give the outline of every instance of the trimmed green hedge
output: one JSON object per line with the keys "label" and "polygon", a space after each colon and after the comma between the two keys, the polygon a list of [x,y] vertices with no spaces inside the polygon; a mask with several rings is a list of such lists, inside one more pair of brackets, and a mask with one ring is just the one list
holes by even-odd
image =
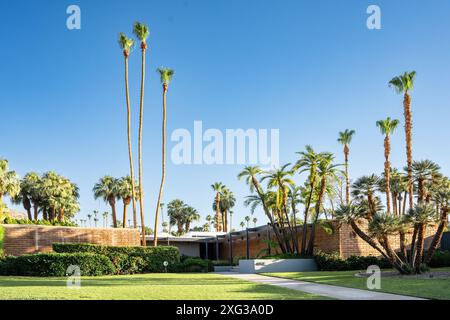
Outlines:
{"label": "trimmed green hedge", "polygon": [[319,251],[314,256],[319,271],[335,271],[358,270],[363,270],[367,268],[372,265],[378,265],[381,269],[386,268],[391,268],[392,266],[388,260],[384,259],[380,259],[376,257],[370,256],[352,256],[346,259],[342,258],[338,253],[326,253]]}
{"label": "trimmed green hedge", "polygon": [[[166,269],[163,264],[166,260],[168,262],[167,271],[172,272],[175,271],[180,261],[180,257],[179,248],[170,246],[146,247],[130,247],[106,246],[81,243],[83,244],[62,244],[56,243],[52,245],[54,251],[60,253],[88,252],[92,253],[101,254],[107,256],[115,265],[119,269],[118,273],[127,274],[125,273],[161,272],[165,272]],[[121,267],[124,265],[131,265],[133,270],[128,270],[127,267]]]}
{"label": "trimmed green hedge", "polygon": [[82,276],[97,276],[114,274],[116,270],[113,264],[106,256],[92,253],[41,253],[39,254],[32,254],[15,257],[11,256],[5,257],[0,260],[0,275],[34,276],[43,277],[61,277],[66,276],[67,269],[71,264],[79,267]]}
{"label": "trimmed green hedge", "polygon": [[430,262],[429,267],[434,268],[446,267],[450,267],[450,251],[442,250],[437,250],[434,254]]}
{"label": "trimmed green hedge", "polygon": [[184,256],[181,259],[180,263],[174,265],[173,271],[181,273],[186,272],[190,273],[199,272],[210,272],[214,270],[214,266],[211,260],[202,259],[198,257],[194,257]]}
{"label": "trimmed green hedge", "polygon": [[3,246],[4,242],[4,227],[0,225],[0,256],[1,258],[4,254]]}

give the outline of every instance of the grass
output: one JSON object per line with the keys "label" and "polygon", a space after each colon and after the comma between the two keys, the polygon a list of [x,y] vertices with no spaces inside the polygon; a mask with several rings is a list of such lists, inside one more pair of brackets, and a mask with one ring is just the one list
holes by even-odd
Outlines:
{"label": "grass", "polygon": [[[450,278],[446,279],[427,279],[401,278],[381,277],[381,289],[376,291],[434,299],[450,299]],[[357,271],[336,271],[334,272],[320,271],[318,272],[275,273],[267,273],[266,275],[297,280],[312,282],[331,285],[362,289],[367,289],[366,283],[367,279],[354,276]],[[436,271],[450,271],[450,268],[440,268],[432,270]]]}
{"label": "grass", "polygon": [[65,278],[4,277],[0,277],[0,300],[9,299],[104,299],[113,300],[111,299],[185,300],[189,299],[194,300],[251,300],[274,299],[278,300],[291,299],[327,299],[323,297],[298,291],[263,284],[259,284],[226,277],[214,274],[146,274],[142,275],[93,277],[83,277],[81,281],[81,288],[67,288]]}

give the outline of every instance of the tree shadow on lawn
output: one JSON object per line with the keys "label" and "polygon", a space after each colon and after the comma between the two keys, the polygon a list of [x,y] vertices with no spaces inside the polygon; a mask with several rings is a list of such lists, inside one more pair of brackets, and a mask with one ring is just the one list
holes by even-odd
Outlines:
{"label": "tree shadow on lawn", "polygon": [[[146,275],[124,275],[96,277],[82,277],[81,282],[83,287],[103,287],[126,286],[215,286],[238,285],[246,283],[245,281],[231,278],[220,277],[204,274],[192,274],[191,277],[185,277],[179,276],[171,277],[166,275],[159,277],[152,274]],[[0,277],[0,288],[10,287],[33,286],[56,286],[54,287],[66,286],[67,278],[63,278],[59,277],[55,278],[25,277],[16,276],[12,277]],[[188,276],[191,274],[183,274],[182,275]]]}

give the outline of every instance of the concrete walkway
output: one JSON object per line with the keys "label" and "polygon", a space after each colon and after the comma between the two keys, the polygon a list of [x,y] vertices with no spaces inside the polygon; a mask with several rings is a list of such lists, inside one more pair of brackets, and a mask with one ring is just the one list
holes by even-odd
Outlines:
{"label": "concrete walkway", "polygon": [[272,285],[310,293],[329,297],[341,300],[426,300],[419,298],[379,292],[343,287],[331,285],[327,285],[309,282],[286,279],[279,278],[260,275],[261,274],[242,274],[234,272],[220,272],[219,274],[226,276],[248,281]]}

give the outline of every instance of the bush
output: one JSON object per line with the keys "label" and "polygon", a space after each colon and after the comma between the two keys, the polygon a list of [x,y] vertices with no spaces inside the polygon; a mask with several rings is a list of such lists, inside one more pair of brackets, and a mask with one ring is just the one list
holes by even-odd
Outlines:
{"label": "bush", "polygon": [[9,217],[6,217],[2,223],[7,224],[31,225],[57,226],[74,227],[78,226],[77,225],[77,224],[69,220],[60,221],[56,220],[38,220],[20,219],[12,218],[8,216]]}
{"label": "bush", "polygon": [[41,253],[39,254],[33,254],[16,257],[6,257],[0,260],[0,275],[7,275],[29,276],[50,277],[61,277],[66,276],[67,269],[71,264],[79,267],[82,276],[96,276],[114,274],[115,270],[114,266],[110,260],[105,256],[91,253]]}
{"label": "bush", "polygon": [[307,257],[302,256],[298,254],[288,253],[283,253],[281,254],[277,254],[263,257],[260,259],[306,259]]}
{"label": "bush", "polygon": [[184,256],[179,263],[174,266],[173,270],[176,272],[208,272],[213,271],[214,267],[212,261],[195,257],[190,257]]}
{"label": "bush", "polygon": [[[167,270],[171,271],[174,266],[180,262],[180,257],[179,248],[170,246],[146,247],[129,247],[107,246],[88,244],[57,244],[53,244],[53,249],[55,252],[62,253],[87,252],[105,255],[111,259],[115,258],[118,263],[122,264],[126,263],[120,260],[119,256],[114,255],[123,254],[134,261],[125,262],[138,269],[134,272],[165,272],[166,269],[163,264],[166,260],[168,264]],[[121,273],[131,273],[131,270],[126,270],[122,269]]]}
{"label": "bush", "polygon": [[392,267],[389,261],[375,257],[371,256],[352,256],[346,259],[340,257],[338,253],[325,253],[320,251],[314,256],[318,269],[321,271],[335,271],[358,270],[363,270],[367,268],[372,265],[376,265],[383,269],[384,268],[390,268]]}
{"label": "bush", "polygon": [[4,253],[3,249],[4,237],[4,227],[0,226],[0,257],[3,257]]}
{"label": "bush", "polygon": [[429,264],[429,267],[433,268],[446,267],[450,267],[450,251],[442,250],[437,250],[434,254]]}

